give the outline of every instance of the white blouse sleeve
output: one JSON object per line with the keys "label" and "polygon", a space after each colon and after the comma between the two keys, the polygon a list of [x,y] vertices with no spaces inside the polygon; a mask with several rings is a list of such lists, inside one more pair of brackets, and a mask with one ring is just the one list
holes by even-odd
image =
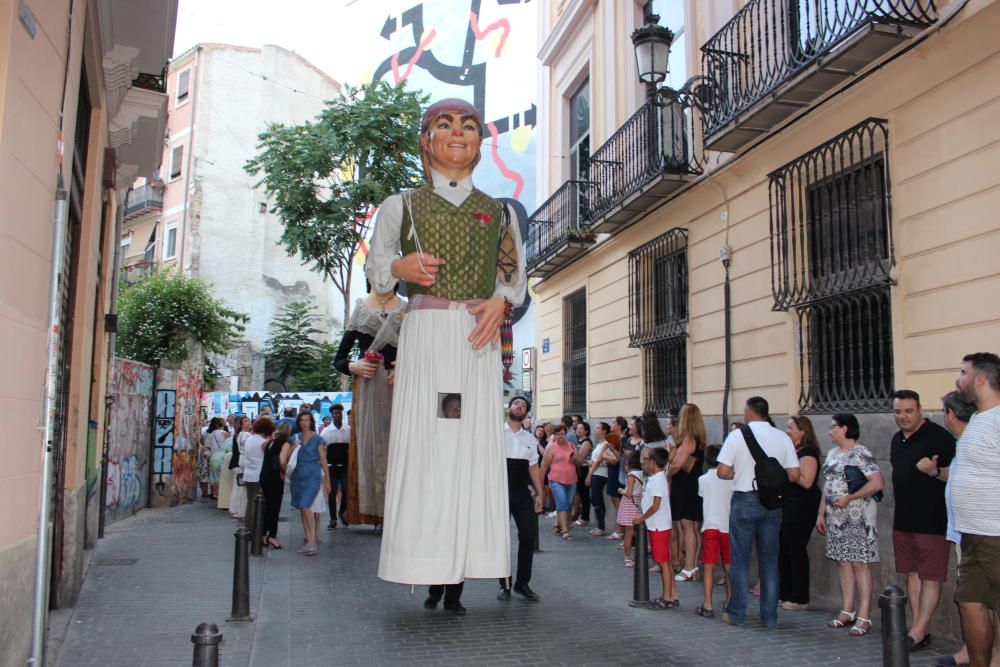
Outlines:
{"label": "white blouse sleeve", "polygon": [[365,263],[365,274],[373,289],[381,293],[391,292],[399,280],[391,275],[391,263],[400,256],[400,236],[403,216],[402,195],[396,194],[386,199],[379,208],[375,220],[373,233],[368,254]]}
{"label": "white blouse sleeve", "polygon": [[520,234],[520,230],[517,212],[509,205],[505,203],[504,205],[510,217],[509,231],[513,239],[517,254],[517,272],[511,282],[502,281],[498,274],[493,295],[506,297],[516,308],[523,303],[527,286],[527,282],[524,246]]}

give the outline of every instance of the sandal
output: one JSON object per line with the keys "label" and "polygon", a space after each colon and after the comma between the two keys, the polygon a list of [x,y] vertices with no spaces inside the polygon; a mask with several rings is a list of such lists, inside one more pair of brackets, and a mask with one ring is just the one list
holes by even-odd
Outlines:
{"label": "sandal", "polygon": [[659,565],[654,565],[649,568],[649,572],[652,572],[657,573],[661,571],[661,569]]}
{"label": "sandal", "polygon": [[699,569],[697,566],[690,570],[685,569],[681,569],[674,577],[675,581],[681,582],[688,581],[693,581],[698,573]]}
{"label": "sandal", "polygon": [[634,563],[633,559],[629,558],[625,558],[627,559],[624,559],[624,567],[627,568],[634,568]]}
{"label": "sandal", "polygon": [[[847,625],[854,622],[856,618],[856,613],[843,610],[841,610],[837,617],[827,622],[827,626],[830,628],[840,628],[847,627]],[[847,621],[842,621],[840,617],[847,617]]]}
{"label": "sandal", "polygon": [[668,608],[679,608],[680,606],[680,600],[678,599],[672,599],[674,600],[667,601],[667,604]]}
{"label": "sandal", "polygon": [[616,531],[608,535],[606,539],[610,541],[619,540],[623,539],[622,535]]}
{"label": "sandal", "polygon": [[850,636],[863,636],[869,633],[872,623],[870,619],[865,619],[859,616],[858,616],[856,622],[849,631]]}
{"label": "sandal", "polygon": [[714,609],[706,609],[702,606],[699,606],[695,611],[695,615],[710,619],[715,617]]}
{"label": "sandal", "polygon": [[589,520],[578,519],[573,522],[573,526],[581,527],[589,525]]}
{"label": "sandal", "polygon": [[269,546],[274,549],[279,550],[283,549],[283,545],[275,539],[271,538],[269,541]]}
{"label": "sandal", "polygon": [[561,533],[562,539],[569,541],[573,540],[572,536],[570,535],[569,531],[565,531]]}
{"label": "sandal", "polygon": [[605,531],[600,530],[599,528],[595,528],[588,533],[592,536],[601,536],[605,535]]}
{"label": "sandal", "polygon": [[651,610],[665,610],[672,607],[672,603],[661,596],[655,600],[651,601],[647,604],[647,608]]}

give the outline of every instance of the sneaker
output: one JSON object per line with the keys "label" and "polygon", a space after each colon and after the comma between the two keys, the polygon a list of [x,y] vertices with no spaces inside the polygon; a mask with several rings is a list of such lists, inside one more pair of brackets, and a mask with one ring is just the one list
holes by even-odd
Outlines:
{"label": "sneaker", "polygon": [[556,510],[551,512],[548,512],[545,516],[548,518],[556,518],[557,514]]}

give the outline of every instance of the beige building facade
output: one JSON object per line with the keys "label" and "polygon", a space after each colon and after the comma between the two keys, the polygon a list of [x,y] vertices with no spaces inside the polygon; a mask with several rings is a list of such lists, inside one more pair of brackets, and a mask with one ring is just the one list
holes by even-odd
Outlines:
{"label": "beige building facade", "polygon": [[[545,421],[570,412],[598,420],[696,402],[707,417],[710,441],[720,442],[728,422],[741,419],[745,398],[763,394],[775,415],[810,414],[825,452],[831,445],[826,433],[831,412],[855,412],[862,421],[862,442],[874,451],[888,477],[892,390],[917,389],[927,410],[940,411],[940,396],[951,389],[964,353],[997,350],[1000,328],[996,258],[1000,249],[1000,170],[1000,42],[1000,3],[985,0],[869,3],[856,0],[805,3],[671,0],[651,3],[675,36],[667,85],[680,90],[685,78],[704,74],[687,89],[664,94],[650,107],[638,78],[631,33],[644,23],[645,2],[599,0],[540,3],[540,191],[553,194],[531,217],[527,255],[538,303],[538,417]],[[891,491],[880,507],[881,583],[892,577]],[[822,595],[836,595],[836,578],[815,541],[814,587]],[[942,602],[937,631],[956,632],[952,606]]]}
{"label": "beige building facade", "polygon": [[0,331],[5,349],[0,368],[8,384],[0,399],[8,425],[0,448],[5,464],[0,472],[0,502],[6,512],[0,534],[0,665],[22,665],[32,655],[40,665],[46,610],[74,603],[81,582],[85,562],[97,539],[101,484],[101,449],[105,433],[105,395],[110,353],[106,317],[111,311],[118,224],[126,189],[139,176],[152,177],[160,162],[166,118],[163,71],[172,48],[177,2],[156,0],[0,0],[0,198],[4,213],[0,220]]}

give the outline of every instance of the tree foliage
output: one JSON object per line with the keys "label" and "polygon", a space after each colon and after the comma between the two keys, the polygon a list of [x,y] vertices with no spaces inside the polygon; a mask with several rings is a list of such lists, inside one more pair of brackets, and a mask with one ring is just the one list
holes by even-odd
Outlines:
{"label": "tree foliage", "polygon": [[298,301],[285,304],[272,321],[270,328],[270,337],[265,344],[266,365],[268,377],[279,380],[287,386],[293,383],[296,389],[305,390],[297,384],[303,375],[311,371],[320,352],[320,344],[318,337],[325,333],[315,327],[316,318],[307,302]]}
{"label": "tree foliage", "polygon": [[331,281],[344,298],[344,322],[349,321],[352,259],[370,230],[370,212],[393,192],[415,187],[422,181],[419,157],[419,120],[426,95],[406,90],[406,81],[394,86],[380,81],[358,87],[346,85],[314,121],[294,126],[271,124],[258,138],[258,154],[243,167],[250,175],[258,177],[283,227],[281,241],[290,257],[298,255],[305,263]]}
{"label": "tree foliage", "polygon": [[223,302],[213,297],[207,284],[200,279],[164,271],[150,276],[123,290],[119,296],[118,329],[116,352],[117,356],[157,365],[160,361],[181,362],[192,356],[189,341],[199,342],[205,353],[223,354],[232,349],[245,328],[248,316],[228,308]]}
{"label": "tree foliage", "polygon": [[338,349],[338,345],[331,342],[321,342],[318,347],[316,355],[310,367],[303,372],[296,382],[294,388],[299,391],[328,391],[340,388],[343,376],[334,368],[334,363]]}

